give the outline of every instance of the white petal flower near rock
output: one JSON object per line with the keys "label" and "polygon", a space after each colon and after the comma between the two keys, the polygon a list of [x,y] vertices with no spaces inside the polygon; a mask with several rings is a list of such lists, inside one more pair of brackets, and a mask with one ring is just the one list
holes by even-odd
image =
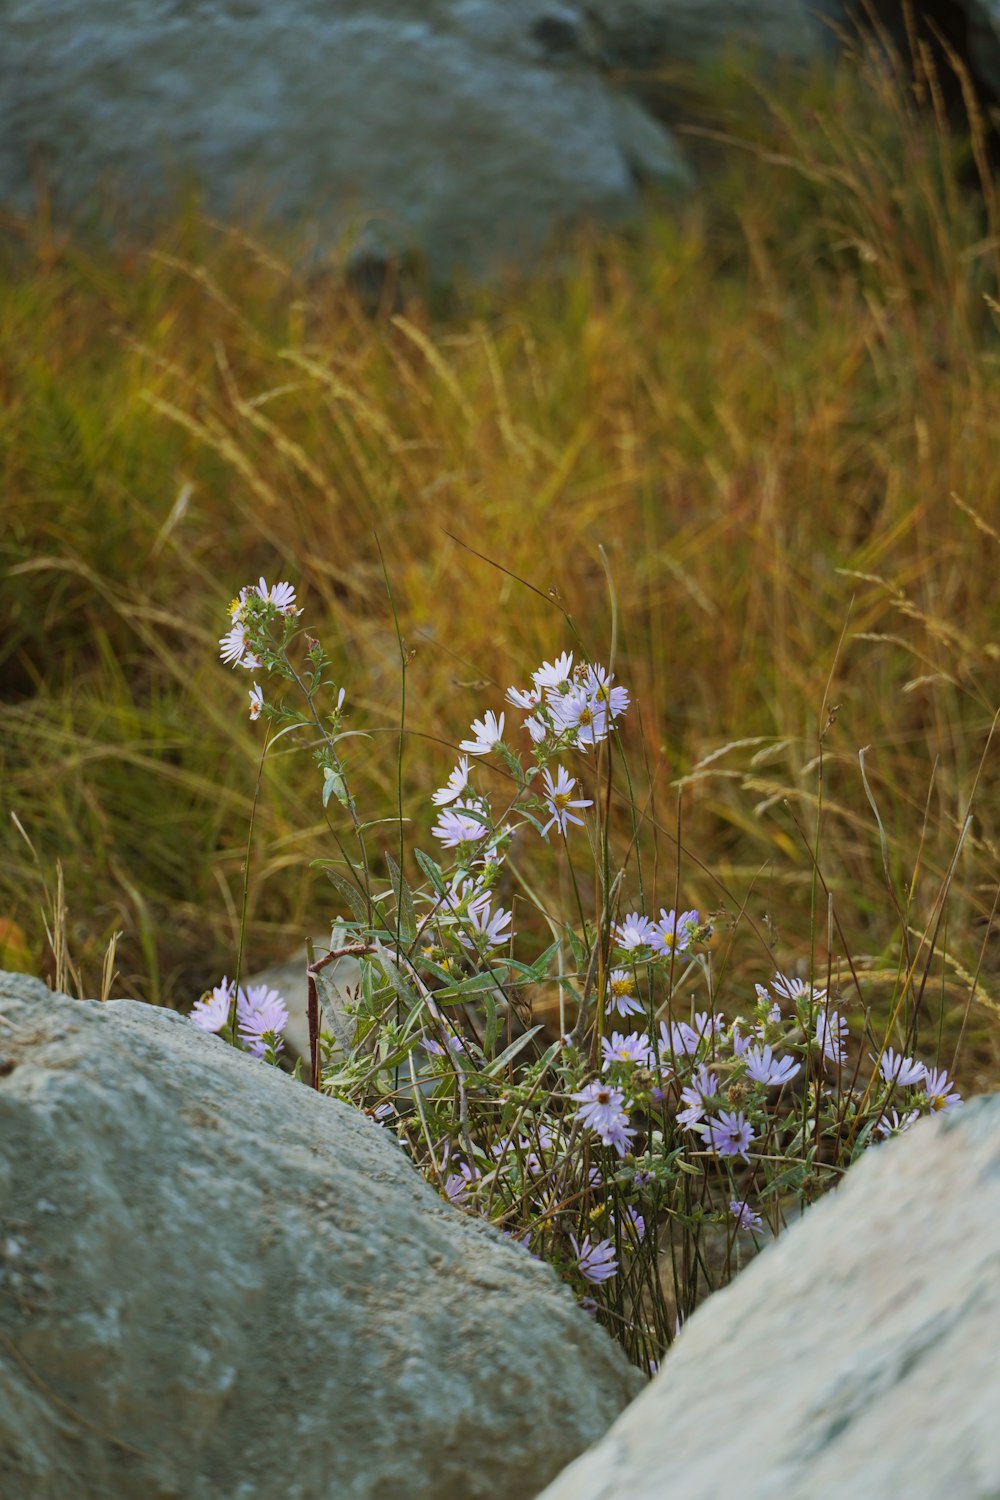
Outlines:
{"label": "white petal flower near rock", "polygon": [[8,1500],[378,1500],[389,1495],[412,1500],[525,1500],[605,1429],[644,1382],[605,1333],[586,1318],[553,1272],[495,1231],[451,1208],[420,1178],[393,1137],[373,1122],[190,1025],[182,1016],[128,1001],[73,1002],[25,976],[0,974],[0,1494]]}
{"label": "white petal flower near rock", "polygon": [[924,1120],[905,1136],[867,1153],[836,1192],[817,1204],[729,1286],[702,1306],[684,1329],[656,1379],[592,1450],[570,1466],[538,1500],[715,1500],[733,1494],[744,1500],[942,1500],[993,1500],[1000,1492],[1000,1107],[999,1095],[974,1101],[951,1115]]}

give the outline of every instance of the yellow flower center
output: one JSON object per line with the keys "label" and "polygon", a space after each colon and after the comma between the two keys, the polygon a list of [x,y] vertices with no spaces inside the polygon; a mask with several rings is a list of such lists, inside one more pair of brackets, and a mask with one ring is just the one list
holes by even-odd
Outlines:
{"label": "yellow flower center", "polygon": [[631,996],[634,992],[633,980],[631,975],[625,975],[621,977],[613,979],[610,986],[611,993],[614,997],[619,998],[627,996]]}

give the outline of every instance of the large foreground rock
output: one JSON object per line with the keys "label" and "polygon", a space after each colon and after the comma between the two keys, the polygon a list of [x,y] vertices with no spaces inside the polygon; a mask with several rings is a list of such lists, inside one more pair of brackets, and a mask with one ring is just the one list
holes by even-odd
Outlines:
{"label": "large foreground rock", "polygon": [[600,1442],[546,1490],[540,1500],[707,1500],[733,1494],[744,1500],[901,1500],[996,1500],[1000,1489],[1000,1095],[974,1102],[951,1117],[926,1121],[863,1158],[836,1193],[819,1204],[731,1285],[699,1309],[671,1352],[659,1376]]}
{"label": "large foreground rock", "polygon": [[364,1118],[198,1031],[178,1015],[129,1002],[73,1002],[22,976],[0,975],[0,1495],[6,1500],[351,1500],[528,1497],[601,1432],[643,1383],[605,1334],[582,1315],[553,1273],[518,1247],[448,1206],[420,1179],[393,1140]]}
{"label": "large foreground rock", "polygon": [[[726,47],[801,60],[830,48],[830,32],[817,17],[818,0],[370,0],[87,0],[0,0],[0,201],[30,213],[43,189],[61,212],[90,213],[105,185],[134,215],[164,206],[178,185],[194,179],[216,215],[282,219],[298,240],[311,230],[322,244],[347,232],[360,262],[416,249],[441,276],[461,267],[480,275],[509,260],[528,260],[559,226],[584,218],[620,222],[637,213],[644,183],[680,191],[691,179],[672,136],[622,84],[627,71],[703,59]],[[824,0],[840,16],[840,0]]]}

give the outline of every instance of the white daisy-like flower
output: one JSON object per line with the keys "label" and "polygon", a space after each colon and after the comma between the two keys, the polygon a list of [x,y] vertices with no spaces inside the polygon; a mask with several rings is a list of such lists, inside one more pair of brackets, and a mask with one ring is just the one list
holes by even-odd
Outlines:
{"label": "white daisy-like flower", "polygon": [[261,599],[272,604],[279,609],[282,614],[289,615],[296,613],[294,606],[296,598],[296,592],[294,586],[287,582],[280,582],[268,587],[263,575],[255,587],[255,591]]}
{"label": "white daisy-like flower", "polygon": [[629,969],[617,968],[610,972],[607,988],[607,1007],[623,1017],[642,1012],[643,1007],[635,994],[635,977]]}
{"label": "white daisy-like flower", "polygon": [[236,665],[243,656],[246,650],[246,634],[244,626],[237,621],[219,642],[221,659],[228,664]]}
{"label": "white daisy-like flower", "polygon": [[487,711],[484,718],[473,720],[471,731],[475,739],[460,741],[459,749],[476,755],[484,755],[491,751],[502,741],[505,719],[503,712],[498,717],[491,711]]}
{"label": "white daisy-like flower", "polygon": [[654,924],[646,917],[636,911],[626,915],[623,920],[613,926],[613,935],[617,946],[628,951],[652,943],[655,931]]}
{"label": "white daisy-like flower", "polygon": [[541,700],[541,694],[535,689],[522,690],[512,686],[507,691],[505,695],[506,701],[519,708],[530,711],[537,707]]}
{"label": "white daisy-like flower", "polygon": [[532,715],[523,722],[534,744],[541,743],[546,737],[548,733],[548,726],[538,715]]}
{"label": "white daisy-like flower", "polygon": [[909,1130],[919,1117],[919,1111],[915,1109],[900,1116],[897,1110],[893,1110],[882,1115],[875,1126],[875,1133],[881,1137],[886,1138],[902,1134]]}
{"label": "white daisy-like flower", "polygon": [[555,824],[565,838],[570,823],[583,827],[583,820],[575,815],[570,809],[582,809],[593,805],[590,799],[571,799],[571,793],[576,784],[576,779],[571,777],[563,766],[559,766],[555,783],[547,767],[542,774],[547,789],[546,804],[552,815],[542,831],[542,836],[547,837],[549,829]]}
{"label": "white daisy-like flower", "polygon": [[531,674],[536,690],[557,688],[569,679],[572,670],[573,658],[572,653],[563,653],[552,663],[545,661],[540,669]]}
{"label": "white daisy-like flower", "polygon": [[469,770],[469,763],[467,757],[461,756],[458,766],[449,775],[446,786],[432,793],[432,802],[438,806],[443,806],[452,802],[462,794],[468,784]]}
{"label": "white daisy-like flower", "polygon": [[[508,929],[513,914],[499,906],[495,913],[491,913],[491,904],[488,898],[484,903],[478,901],[471,903],[468,912],[468,918],[477,946],[481,945],[490,948],[497,947],[506,942],[513,935]],[[474,946],[473,939],[459,931],[458,936],[463,945],[470,948]]]}
{"label": "white daisy-like flower", "polygon": [[776,973],[772,982],[773,989],[780,996],[793,1002],[798,999],[811,997],[814,1002],[818,1003],[823,1001],[826,997],[827,992],[825,988],[810,987],[807,981],[791,978],[780,973]]}
{"label": "white daisy-like flower", "polygon": [[255,681],[249,693],[250,703],[249,715],[251,720],[259,719],[264,702],[262,690]]}
{"label": "white daisy-like flower", "polygon": [[846,1060],[845,1042],[848,1032],[847,1022],[835,1011],[831,1011],[828,1016],[825,1011],[820,1011],[815,1020],[815,1036],[817,1044],[821,1047],[825,1057],[835,1064],[842,1065]]}

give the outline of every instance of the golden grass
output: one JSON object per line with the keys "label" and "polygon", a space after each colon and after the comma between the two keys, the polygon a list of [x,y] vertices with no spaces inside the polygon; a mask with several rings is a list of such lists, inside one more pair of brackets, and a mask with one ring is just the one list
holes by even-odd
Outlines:
{"label": "golden grass", "polygon": [[[365,314],[336,273],[294,273],[275,251],[186,216],[142,252],[89,250],[28,225],[10,227],[0,288],[0,434],[4,471],[0,621],[0,901],[6,953],[46,964],[39,872],[8,816],[16,810],[45,865],[63,864],[70,944],[85,987],[98,991],[107,941],[120,928],[117,991],[184,1005],[234,963],[246,832],[263,737],[246,719],[246,679],[217,660],[228,599],[257,574],[292,579],[347,688],[355,726],[375,732],[354,766],[363,817],[393,813],[400,670],[377,546],[382,547],[410,659],[403,787],[413,836],[427,841],[428,803],[472,717],[575,638],[606,659],[612,632],[607,573],[617,594],[616,668],[637,702],[626,731],[639,804],[656,820],[657,902],[673,904],[679,804],[683,903],[752,917],[777,940],[777,959],[827,962],[828,902],[821,890],[812,919],[812,845],[846,942],[868,975],[869,997],[897,986],[900,924],[925,933],[970,808],[974,819],[952,874],[929,984],[936,1026],[957,1035],[975,973],[963,1078],[973,1088],[995,1082],[1000,965],[989,927],[1000,849],[997,754],[986,746],[1000,695],[997,216],[975,180],[979,141],[949,130],[930,90],[923,115],[891,72],[869,60],[702,132],[715,175],[700,200],[680,213],[656,208],[634,234],[581,236],[550,268],[496,290],[455,292]],[[258,806],[249,910],[252,966],[276,957],[335,910],[309,859],[334,852],[313,767],[302,751],[269,759]],[[741,938],[731,959],[735,977],[766,979],[768,956]],[[857,754],[860,748],[884,833],[887,877]]]}

